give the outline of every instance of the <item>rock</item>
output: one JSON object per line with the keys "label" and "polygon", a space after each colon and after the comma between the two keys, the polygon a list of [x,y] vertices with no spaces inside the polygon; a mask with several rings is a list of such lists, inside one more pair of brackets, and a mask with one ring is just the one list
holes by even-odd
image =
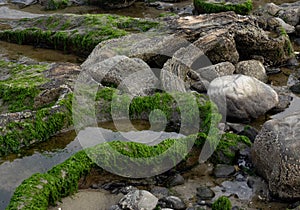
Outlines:
{"label": "rock", "polygon": [[160,199],[158,205],[162,208],[170,208],[176,210],[181,210],[186,209],[186,206],[184,202],[179,198],[175,196],[170,196]]}
{"label": "rock", "polygon": [[225,61],[228,61],[235,64],[240,60],[249,60],[254,55],[264,57],[265,65],[275,65],[285,63],[287,59],[293,57],[293,50],[289,39],[286,35],[277,33],[277,36],[273,37],[269,36],[269,32],[265,31],[263,26],[260,23],[262,18],[254,16],[239,16],[232,12],[224,12],[222,13],[206,14],[190,17],[180,17],[179,19],[171,20],[168,24],[178,31],[179,36],[184,37],[192,42],[203,51],[214,64]]}
{"label": "rock", "polygon": [[247,184],[247,182],[231,181],[225,181],[221,184],[221,188],[220,186],[217,186],[211,189],[215,192],[216,195],[215,198],[223,195],[224,196],[236,195],[240,200],[249,201],[250,201],[253,195],[253,191],[252,190]]}
{"label": "rock", "polygon": [[167,180],[166,185],[169,187],[173,187],[175,186],[184,184],[184,180],[185,181],[183,177],[179,174],[175,174],[177,175],[172,176]]}
{"label": "rock", "polygon": [[201,186],[203,187],[198,187],[197,190],[197,197],[201,199],[202,200],[207,200],[212,199],[215,195],[215,194],[209,187]]}
{"label": "rock", "polygon": [[216,178],[227,178],[234,174],[235,172],[235,167],[230,165],[221,164],[217,164],[215,168],[214,169],[213,173]]}
{"label": "rock", "polygon": [[273,3],[267,3],[264,7],[264,8],[266,11],[268,13],[273,16],[276,16],[279,11],[282,10],[280,9],[282,8],[277,5]]}
{"label": "rock", "polygon": [[151,69],[145,62],[138,58],[129,58],[125,56],[116,56],[93,65],[94,66],[89,66],[84,69],[88,72],[95,81],[104,85],[110,85],[116,86],[123,91],[130,94],[134,96],[138,96],[147,95],[153,91],[158,85],[158,80],[154,74]]}
{"label": "rock", "polygon": [[295,32],[295,27],[291,25],[286,23],[285,21],[280,18],[276,18],[276,19],[279,23],[283,29],[284,29],[287,34],[291,34]]}
{"label": "rock", "polygon": [[[297,37],[300,37],[300,25],[297,25],[296,28],[295,27]],[[300,45],[300,44],[299,43],[299,45]]]}
{"label": "rock", "polygon": [[282,119],[273,119],[268,121],[263,125],[262,129],[256,138],[252,150],[252,155],[253,161],[258,173],[264,177],[267,181],[271,192],[274,196],[284,199],[300,199],[300,165],[299,161],[300,157],[299,151],[300,143],[300,125],[299,121],[300,117],[300,113],[293,113],[293,114]]}
{"label": "rock", "polygon": [[132,191],[134,191],[138,190],[136,187],[132,186],[125,186],[127,187],[123,187],[119,190],[118,191],[123,194],[125,195]]}
{"label": "rock", "polygon": [[260,116],[278,104],[278,95],[272,88],[265,84],[254,78],[238,74],[238,75],[225,76],[217,78],[211,82],[208,92],[211,97],[215,98],[214,102],[219,106],[224,106],[224,102],[216,96],[220,94],[224,94],[226,98],[227,114],[228,118],[243,120],[249,120]]}
{"label": "rock", "polygon": [[209,82],[210,82],[216,78],[222,76],[228,75],[232,75],[234,73],[235,69],[234,65],[232,63],[228,62],[224,62],[198,69],[195,70],[196,74],[197,72],[199,76],[199,81],[201,78],[201,80],[203,79]]}
{"label": "rock", "polygon": [[[296,26],[299,22],[300,9],[299,8],[300,5],[297,6],[299,7],[290,7],[290,8],[279,11],[278,16],[278,17],[282,19],[287,23],[293,26]],[[281,6],[282,8],[282,5]]]}
{"label": "rock", "polygon": [[186,86],[188,83],[186,85],[187,79],[188,73],[192,67],[193,64],[201,59],[201,56],[203,56],[203,52],[193,45],[187,46],[189,47],[178,49],[180,50],[176,51],[172,58],[167,61],[164,65],[160,73],[160,79],[163,90],[169,91],[173,91],[186,92]]}
{"label": "rock", "polygon": [[122,210],[118,205],[114,205],[110,207],[109,210]]}
{"label": "rock", "polygon": [[121,199],[118,204],[121,209],[132,210],[140,209],[151,210],[155,208],[158,202],[158,199],[153,195],[149,192],[144,190],[135,190],[137,191],[132,191],[130,192]]}
{"label": "rock", "polygon": [[156,186],[152,188],[150,192],[159,199],[166,197],[168,197],[170,193],[168,188]]}
{"label": "rock", "polygon": [[258,133],[258,130],[251,126],[245,126],[243,130],[237,133],[238,135],[242,135],[248,137],[251,142],[255,142],[254,141]]}
{"label": "rock", "polygon": [[100,6],[106,9],[118,9],[128,7],[132,5],[137,0],[116,0],[112,1],[108,0],[90,0],[87,2],[91,5],[95,5]]}
{"label": "rock", "polygon": [[272,68],[268,67],[266,68],[265,68],[267,76],[268,75],[277,74],[281,72],[281,69],[279,68]]}
{"label": "rock", "polygon": [[212,31],[208,34],[201,37],[196,41],[193,44],[203,51],[213,64],[216,64],[222,62],[228,61],[232,63],[236,63],[239,59],[239,55],[236,46],[233,35],[229,33],[225,30],[220,29],[220,30],[216,29],[218,30]]}
{"label": "rock", "polygon": [[174,4],[161,2],[162,1],[154,1],[156,2],[151,2],[150,1],[149,6],[154,7],[156,7],[156,9],[161,10],[169,10],[174,9]]}
{"label": "rock", "polygon": [[300,94],[300,82],[299,82],[295,84],[290,87],[290,89],[293,93]]}
{"label": "rock", "polygon": [[256,60],[250,60],[246,61],[243,61],[239,62],[236,66],[236,73],[238,74],[242,74],[248,76],[253,77],[263,82],[266,82],[267,80],[266,70],[265,69],[262,63]]}
{"label": "rock", "polygon": [[226,3],[216,0],[197,0],[195,1],[194,2],[195,10],[199,13],[214,13],[228,11],[233,11],[239,14],[248,14],[252,9],[252,1],[244,0],[235,1],[233,0],[226,1]]}

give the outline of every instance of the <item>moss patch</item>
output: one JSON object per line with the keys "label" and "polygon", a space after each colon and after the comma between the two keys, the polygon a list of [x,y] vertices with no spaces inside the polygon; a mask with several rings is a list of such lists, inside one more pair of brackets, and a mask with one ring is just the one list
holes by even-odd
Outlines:
{"label": "moss patch", "polygon": [[244,15],[249,14],[249,13],[252,9],[253,5],[252,4],[252,0],[248,0],[244,1],[241,3],[233,3],[222,0],[218,1],[198,0],[194,0],[194,5],[196,10],[200,13],[215,13],[229,11],[233,11],[239,14],[243,14]]}
{"label": "moss patch", "polygon": [[[218,124],[222,116],[218,113],[217,108],[212,102],[210,102],[207,96],[200,94],[193,95],[196,100],[196,106],[198,107],[199,115],[195,117],[194,108],[190,101],[192,96],[182,93],[157,93],[150,96],[136,97],[131,100],[129,95],[124,94],[119,96],[118,90],[111,88],[102,88],[96,95],[96,100],[98,100],[99,104],[97,108],[99,121],[101,121],[101,116],[111,113],[112,108],[114,112],[126,113],[128,108],[126,105],[129,104],[129,113],[130,119],[140,119],[149,120],[150,112],[156,109],[161,110],[167,118],[168,124],[174,125],[179,123],[183,120],[185,125],[196,126],[194,125],[195,119],[199,118],[200,128],[200,132],[208,133],[210,129]],[[181,113],[184,113],[184,118],[180,119]],[[178,108],[178,102],[181,104]],[[112,107],[111,101],[114,102]]]}
{"label": "moss patch", "polygon": [[[43,75],[43,71],[44,71],[50,67],[46,64],[40,65],[31,65],[19,64],[11,62],[0,60],[0,68],[2,72],[6,72],[9,77],[1,81],[0,82],[0,97],[3,101],[2,107],[8,106],[8,112],[15,112],[24,110],[28,109],[33,110],[34,99],[40,91],[38,86],[48,81]],[[6,109],[1,111],[7,111]]]}
{"label": "moss patch", "polygon": [[227,197],[223,196],[222,196],[216,200],[213,204],[212,206],[212,210],[231,210],[232,207],[231,202]]}
{"label": "moss patch", "polygon": [[87,57],[97,44],[105,40],[116,38],[126,35],[133,32],[144,32],[159,25],[158,22],[122,16],[105,14],[85,15],[64,15],[56,14],[58,15],[44,16],[30,19],[23,19],[16,21],[11,21],[10,23],[13,27],[13,29],[5,30],[0,31],[0,40],[22,44],[29,44],[40,47],[58,49],[74,53],[80,56]]}

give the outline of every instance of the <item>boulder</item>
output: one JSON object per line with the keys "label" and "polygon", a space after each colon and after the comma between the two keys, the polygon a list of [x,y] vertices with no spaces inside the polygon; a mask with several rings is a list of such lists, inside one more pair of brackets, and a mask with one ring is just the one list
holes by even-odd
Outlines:
{"label": "boulder", "polygon": [[232,0],[228,0],[225,2],[218,0],[195,0],[194,3],[195,8],[196,12],[201,13],[214,13],[228,11],[233,11],[239,14],[248,14],[252,9],[252,1],[250,0],[238,0],[240,1]]}
{"label": "boulder", "polygon": [[158,80],[154,74],[149,66],[142,60],[138,58],[129,58],[125,56],[115,56],[90,66],[86,66],[83,70],[88,72],[95,81],[104,85],[113,86],[118,86],[119,89],[134,96],[140,95],[140,96],[149,94],[156,88],[158,84]]}
{"label": "boulder", "polygon": [[228,61],[235,64],[240,60],[248,60],[255,55],[256,56],[261,56],[265,59],[265,64],[275,65],[284,63],[293,56],[293,49],[290,41],[286,34],[274,31],[278,36],[269,36],[270,32],[265,31],[261,23],[261,18],[254,16],[241,16],[231,12],[221,12],[223,13],[205,14],[197,16],[182,17],[170,21],[169,25],[176,29],[179,35],[187,39],[192,42],[204,52],[213,63]]}
{"label": "boulder", "polygon": [[210,82],[216,78],[219,77],[227,75],[232,75],[235,71],[235,67],[232,63],[228,62],[224,62],[220,63],[206,67],[195,70],[196,73],[198,73],[199,77],[200,78],[204,79]]}
{"label": "boulder", "polygon": [[211,82],[209,88],[208,92],[211,97],[215,99],[214,102],[219,106],[224,106],[223,100],[218,101],[218,98],[224,98],[222,97],[218,97],[218,94],[224,94],[225,98],[226,98],[227,116],[230,119],[245,120],[250,120],[256,118],[260,116],[275,106],[278,102],[278,95],[272,88],[258,80],[252,77],[247,76],[238,74],[234,75],[225,76],[217,78]]}
{"label": "boulder", "polygon": [[147,210],[151,210],[155,208],[158,202],[158,197],[157,199],[154,195],[147,191],[143,190],[135,190],[137,191],[132,191],[130,192],[122,198],[121,199],[118,204],[121,209],[132,210],[142,209]]}
{"label": "boulder", "polygon": [[274,196],[284,199],[300,199],[300,149],[300,114],[299,112],[280,119],[273,119],[268,121],[263,125],[262,129],[256,138],[252,150],[252,159],[258,173],[264,177],[267,181],[271,192]]}
{"label": "boulder", "polygon": [[266,71],[262,63],[256,60],[246,60],[248,61],[243,61],[239,62],[236,66],[236,73],[238,74],[242,74],[248,76],[253,77],[263,82],[267,82],[267,76]]}

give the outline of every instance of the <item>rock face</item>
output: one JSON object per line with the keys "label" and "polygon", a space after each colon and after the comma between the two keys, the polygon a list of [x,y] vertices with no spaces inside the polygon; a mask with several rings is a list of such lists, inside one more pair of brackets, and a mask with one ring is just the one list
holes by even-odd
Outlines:
{"label": "rock face", "polygon": [[[180,35],[192,42],[203,51],[214,64],[219,62],[228,61],[235,64],[240,60],[248,60],[255,55],[256,56],[263,56],[266,64],[270,64],[274,65],[283,63],[293,56],[292,54],[293,50],[289,38],[284,34],[278,33],[278,37],[270,37],[266,32],[262,26],[268,24],[266,23],[261,24],[261,18],[253,16],[239,16],[232,12],[223,12],[225,13],[206,14],[190,17],[184,17],[171,21],[170,25],[180,31]],[[217,57],[216,55],[221,55]]]}
{"label": "rock face", "polygon": [[261,131],[256,138],[252,150],[253,163],[255,164],[258,173],[262,175],[268,181],[269,188],[273,195],[285,199],[300,199],[300,161],[299,163],[300,155],[299,151],[300,145],[300,113],[295,113],[282,119],[273,119],[266,122]]}
{"label": "rock face", "polygon": [[[225,76],[217,78],[211,82],[209,88],[208,92],[212,95],[216,93],[223,94],[226,96],[227,116],[230,120],[230,118],[242,120],[247,120],[259,117],[261,115],[275,106],[278,102],[278,96],[276,92],[270,87],[265,84],[254,78],[238,74],[238,75]],[[216,98],[216,103],[220,106],[224,106],[224,102],[218,102]]]}
{"label": "rock face", "polygon": [[250,60],[246,61],[243,61],[239,62],[236,66],[236,73],[238,74],[242,74],[248,76],[253,77],[263,82],[266,82],[267,80],[266,70],[265,69],[262,63],[256,60]]}
{"label": "rock face", "polygon": [[132,210],[142,209],[147,210],[151,210],[155,208],[158,202],[158,199],[153,195],[149,192],[144,190],[135,190],[137,191],[132,191],[130,192],[122,198],[119,202],[119,206],[121,209]]}

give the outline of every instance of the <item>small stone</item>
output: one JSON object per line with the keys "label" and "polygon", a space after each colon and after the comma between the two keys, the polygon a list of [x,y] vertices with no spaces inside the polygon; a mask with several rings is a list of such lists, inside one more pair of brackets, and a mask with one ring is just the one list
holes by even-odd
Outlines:
{"label": "small stone", "polygon": [[138,190],[138,188],[131,186],[127,186],[122,188],[118,191],[121,193],[125,195],[132,191],[134,191]]}
{"label": "small stone", "polygon": [[109,210],[122,210],[118,205],[114,205],[110,207]]}
{"label": "small stone", "polygon": [[268,13],[273,16],[274,16],[278,13],[281,8],[277,5],[273,3],[269,3],[265,5],[265,8]]}
{"label": "small stone", "polygon": [[159,199],[169,196],[170,192],[169,194],[169,189],[168,189],[164,187],[162,187],[156,186],[152,188],[150,192]]}
{"label": "small stone", "polygon": [[205,200],[207,200],[212,198],[216,195],[215,194],[209,187],[201,186],[203,187],[198,187],[197,190],[197,195],[200,199]]}
{"label": "small stone", "polygon": [[267,75],[277,74],[281,72],[281,69],[279,68],[266,68],[266,71]]}
{"label": "small stone", "polygon": [[290,87],[290,89],[293,93],[300,94],[300,82],[296,84],[294,84],[294,85]]}
{"label": "small stone", "polygon": [[170,196],[160,199],[158,205],[163,208],[171,208],[175,210],[187,209],[186,208],[186,206],[184,202],[179,198],[175,196]]}
{"label": "small stone", "polygon": [[217,178],[227,178],[234,174],[235,172],[235,167],[230,165],[220,164],[216,165],[216,166],[214,170],[214,176]]}
{"label": "small stone", "polygon": [[266,70],[261,62],[256,60],[246,60],[248,61],[243,61],[239,62],[236,66],[236,73],[238,74],[242,74],[248,76],[253,77],[263,82],[266,82],[267,80]]}
{"label": "small stone", "polygon": [[171,187],[184,184],[184,178],[179,174],[177,174],[171,177],[167,180],[167,186],[170,187]]}
{"label": "small stone", "polygon": [[147,191],[143,190],[137,190],[135,191],[131,191],[120,200],[118,204],[122,209],[131,210],[142,209],[147,210],[151,210],[155,208],[158,202],[158,200],[154,195]]}

